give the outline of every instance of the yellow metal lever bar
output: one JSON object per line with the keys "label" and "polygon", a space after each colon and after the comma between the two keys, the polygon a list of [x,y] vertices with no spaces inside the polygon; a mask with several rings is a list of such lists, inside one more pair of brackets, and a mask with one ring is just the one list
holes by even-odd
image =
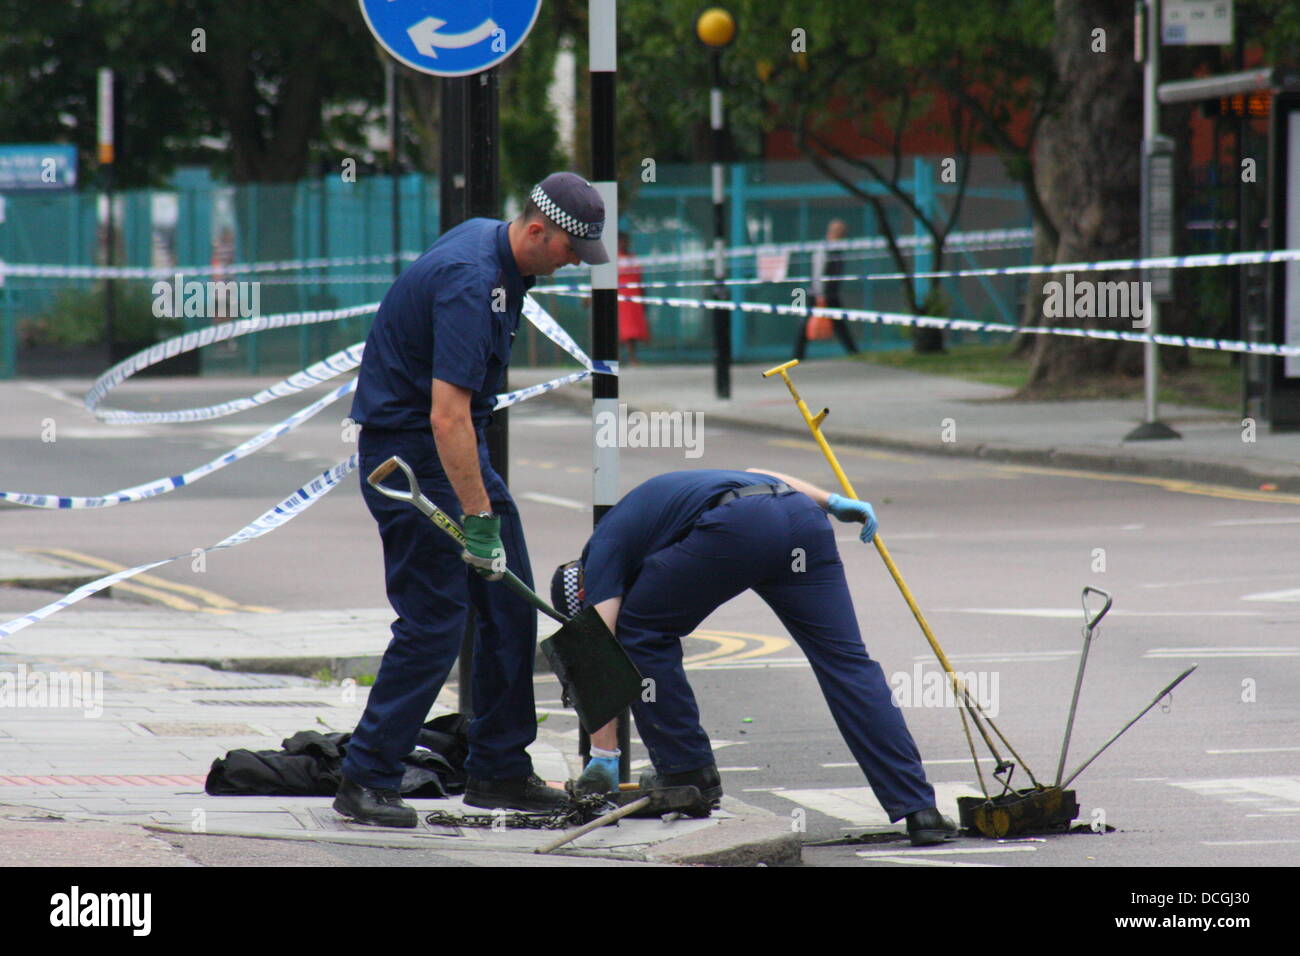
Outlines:
{"label": "yellow metal lever bar", "polygon": [[[892,558],[879,533],[872,538],[877,550],[939,662],[951,680],[955,690],[966,703],[977,728],[1000,766],[1004,763],[980,721],[981,716],[993,729],[1033,781],[1033,774],[970,693],[964,682],[955,672]],[[787,371],[800,362],[796,359],[762,372],[764,379],[779,374],[789,390],[808,427],[839,481],[846,496],[857,499],[857,495],[820,428],[830,409],[824,409],[814,416],[797,391]]]}

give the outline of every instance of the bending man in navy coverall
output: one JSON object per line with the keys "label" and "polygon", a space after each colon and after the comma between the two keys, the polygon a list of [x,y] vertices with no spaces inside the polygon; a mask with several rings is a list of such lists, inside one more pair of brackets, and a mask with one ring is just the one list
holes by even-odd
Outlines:
{"label": "bending man in navy coverall", "polygon": [[[397,278],[384,298],[366,342],[351,418],[362,426],[359,441],[362,494],[382,537],[387,594],[397,617],[377,678],[348,748],[335,809],[361,823],[416,827],[416,812],[399,798],[403,764],[458,654],[471,600],[477,616],[465,802],[473,806],[543,811],[565,803],[568,797],[535,777],[526,749],[537,733],[532,680],[537,625],[534,610],[518,596],[484,578],[499,579],[502,563],[531,586],[531,571],[518,511],[506,486],[489,462],[484,433],[507,367],[525,293],[535,280],[568,263],[609,261],[601,241],[604,205],[594,187],[573,173],[555,173],[536,186],[522,215],[509,223],[478,217],[451,229]],[[469,542],[464,551],[417,510],[376,493],[364,478],[393,454],[401,456],[415,471],[421,491],[441,509],[460,518]]]}
{"label": "bending man in navy coverall", "polygon": [[[681,640],[719,606],[749,588],[759,595],[776,613],[809,660],[837,726],[891,821],[906,818],[913,844],[941,843],[952,830],[951,822],[939,814],[916,747],[880,667],[864,648],[827,512],[844,521],[862,521],[864,542],[875,534],[876,519],[869,503],[834,495],[798,479],[763,469],[675,471],[650,479],[628,493],[598,524],[579,560],[558,568],[552,583],[552,599],[572,613],[581,605],[594,605],[644,677],[654,680],[654,700],[632,703],[636,726],[654,765],[655,772],[642,776],[641,787],[695,785],[710,803],[722,797],[722,789],[711,748],[683,668]],[[591,736],[593,759],[579,781],[579,789],[603,790],[616,776],[617,741],[613,722]]]}

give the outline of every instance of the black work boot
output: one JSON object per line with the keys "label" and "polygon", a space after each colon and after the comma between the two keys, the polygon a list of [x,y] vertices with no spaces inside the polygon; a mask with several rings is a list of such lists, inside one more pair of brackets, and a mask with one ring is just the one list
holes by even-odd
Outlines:
{"label": "black work boot", "polygon": [[937,845],[956,835],[957,827],[950,819],[944,816],[935,807],[931,807],[916,811],[906,816],[907,830],[913,846]]}
{"label": "black work boot", "polygon": [[653,770],[643,771],[638,784],[642,790],[659,789],[671,787],[694,786],[700,791],[702,804],[698,811],[683,811],[692,816],[708,816],[710,810],[718,805],[723,794],[720,777],[715,763],[699,769],[677,773],[663,774]]}
{"label": "black work boot", "polygon": [[493,809],[500,808],[532,812],[546,812],[566,808],[572,801],[565,791],[550,787],[534,773],[524,777],[494,779],[489,780],[470,777],[467,781],[463,802],[468,806]]}
{"label": "black work boot", "polygon": [[368,788],[343,776],[333,806],[336,811],[357,823],[380,826],[414,828],[418,822],[417,810],[402,801],[396,789]]}

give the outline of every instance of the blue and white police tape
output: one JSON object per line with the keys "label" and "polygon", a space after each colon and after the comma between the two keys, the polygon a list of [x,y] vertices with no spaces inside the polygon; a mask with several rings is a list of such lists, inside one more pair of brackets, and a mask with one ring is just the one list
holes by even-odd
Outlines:
{"label": "blue and white police tape", "polygon": [[[76,497],[0,492],[0,500],[36,507],[63,509],[103,507],[156,496],[185,486],[252,453],[310,418],[333,402],[356,389],[355,378],[309,406],[245,442],[232,451],[183,475],[149,482],[103,496]],[[358,466],[358,457],[355,453],[298,490],[245,527],[202,552],[232,547],[272,531],[296,516],[329,491]],[[547,312],[532,299],[526,296],[524,313],[540,330],[577,359],[585,368],[552,380],[498,396],[494,409],[504,408],[597,373],[618,374],[618,363],[593,362]],[[5,638],[121,580],[195,554],[191,552],[137,566],[102,577],[33,612],[0,625],[0,638]],[[359,343],[276,384],[291,393],[316,383],[298,377],[317,375],[318,382],[359,364],[364,345]],[[136,365],[133,360],[154,352],[153,348],[121,363],[96,382],[97,401],[128,376],[169,355]],[[204,345],[239,334],[262,330],[265,326],[208,338]],[[204,418],[202,408],[184,411]],[[245,400],[270,394],[277,385]],[[325,321],[318,312],[297,314],[317,316],[313,321]],[[123,374],[112,374],[124,368],[131,369]],[[296,314],[283,315],[286,321]],[[202,347],[191,342],[189,348]]]}
{"label": "blue and white police tape", "polygon": [[142,500],[164,494],[189,485],[254,453],[310,419],[334,402],[355,390],[357,380],[353,379],[290,416],[245,441],[233,449],[193,469],[178,475],[156,479],[98,496],[69,496],[0,491],[0,500],[17,505],[47,509],[87,509],[108,507]]}
{"label": "blue and white police tape", "polygon": [[[620,289],[639,289],[684,288],[694,286],[706,287],[718,285],[720,281],[710,277],[686,280],[656,280],[621,283]],[[818,278],[811,275],[796,275],[779,278],[747,277],[722,279],[721,284],[726,287],[741,286],[812,283]],[[531,293],[590,292],[590,284],[570,284],[564,285],[548,284],[533,287]],[[859,273],[827,275],[821,277],[822,281],[828,283],[840,283],[878,278],[879,273]]]}
{"label": "blue and white police tape", "polygon": [[[48,509],[90,509],[140,501],[186,487],[250,455],[306,422],[337,400],[356,390],[355,378],[287,418],[271,426],[227,452],[182,474],[158,478],[126,488],[94,496],[76,496],[0,491],[0,500],[16,505]],[[113,424],[194,422],[236,413],[303,390],[360,365],[365,343],[358,343],[249,397],[202,408],[163,412],[138,413],[113,411],[110,420]],[[617,375],[617,363],[593,362],[547,312],[531,298],[525,298],[524,314],[545,334],[584,365],[584,370],[498,396],[494,408],[498,410],[585,378],[598,371]],[[292,318],[291,313],[279,318]]]}
{"label": "blue and white police tape", "polygon": [[[136,373],[175,356],[220,342],[263,331],[336,321],[376,312],[380,303],[367,304],[339,309],[273,314],[225,322],[182,334],[138,352],[108,369],[92,384],[83,401],[87,408],[98,416],[97,407],[109,391]],[[129,412],[113,409],[114,423],[123,424],[134,420]],[[207,416],[196,415],[177,419],[183,421],[197,420]],[[282,394],[291,394],[295,389]]]}
{"label": "blue and white police tape", "polygon": [[[359,366],[363,344],[355,344],[253,395],[200,408],[145,413],[114,409],[99,409],[98,405],[111,390],[139,371],[177,355],[219,342],[274,328],[284,328],[346,319],[376,311],[378,302],[340,309],[285,313],[223,323],[172,338],[134,355],[112,367],[97,379],[85,397],[85,406],[103,421],[113,424],[149,424],[200,421],[237,413],[301,391]],[[539,330],[590,370],[617,375],[617,363],[594,363],[559,324],[532,297],[525,297],[523,313]]]}
{"label": "blue and white police tape", "polygon": [[[1040,334],[1142,343],[1149,341],[1161,345],[1277,356],[1300,356],[1300,346],[1251,343],[1241,341],[1102,329],[1067,328],[1027,326],[944,317],[918,316],[909,314],[825,307],[801,307],[768,303],[652,296],[620,295],[619,300],[678,307],[788,315],[804,318],[815,315],[871,324],[950,329],[959,331]],[[557,293],[564,295],[575,295],[579,293]]]}
{"label": "blue and white police tape", "polygon": [[887,280],[933,278],[951,278],[1005,275],[1034,275],[1071,272],[1146,270],[1198,268],[1300,261],[1300,249],[1284,249],[1178,256],[1155,257],[1041,265],[1031,265],[904,273],[885,273],[869,276],[869,280]]}
{"label": "blue and white police tape", "polygon": [[[728,258],[786,253],[803,253],[822,249],[849,252],[888,250],[888,241],[881,236],[854,239],[832,240],[806,240],[778,243],[747,244],[728,247],[724,252]],[[1033,244],[1033,230],[1029,228],[961,231],[950,234],[945,243],[945,248],[974,250],[978,247],[1001,248],[1024,248]],[[654,253],[636,257],[635,262],[642,267],[698,262],[711,262],[714,255],[712,249],[704,248],[684,252]],[[895,241],[899,248],[905,250],[931,247],[934,239],[927,234],[920,236],[901,236]]]}
{"label": "blue and white police tape", "polygon": [[[120,266],[83,266],[43,263],[17,263],[0,260],[0,285],[9,276],[20,278],[105,279],[172,279],[178,273],[185,275],[227,275],[310,270],[324,268],[340,268],[391,263],[396,258],[392,252],[378,255],[285,260],[219,265],[210,264],[158,267]],[[396,259],[409,261],[418,258],[420,253],[408,251],[397,254]]]}
{"label": "blue and white police tape", "polygon": [[[232,535],[209,547],[201,549],[202,554],[231,548],[275,530],[299,515],[333,489],[358,466],[358,455],[354,454],[324,472]],[[0,639],[7,638],[24,629],[81,600],[132,576],[181,559],[196,557],[195,552],[188,552],[112,573],[80,587],[61,598],[30,613],[0,624]]]}
{"label": "blue and white police tape", "polygon": [[[107,507],[144,500],[185,487],[250,455],[296,428],[341,398],[355,391],[357,382],[353,379],[306,407],[248,439],[233,449],[183,474],[160,478],[97,496],[70,496],[0,491],[0,500],[15,505],[54,510],[75,510]],[[498,396],[493,410],[499,410],[560,387],[589,377],[593,370],[587,369]],[[358,357],[362,348],[360,344],[347,351],[355,350]]]}
{"label": "blue and white police tape", "polygon": [[526,296],[523,303],[522,314],[557,345],[577,360],[590,372],[614,375],[618,375],[618,362],[594,361],[583,351],[566,331],[530,296]]}
{"label": "blue and white police tape", "polygon": [[255,394],[204,407],[157,412],[141,412],[95,408],[95,414],[102,422],[113,425],[183,423],[211,420],[245,411],[316,386],[357,367],[360,363],[365,343],[357,343],[337,352],[323,360],[297,372]]}

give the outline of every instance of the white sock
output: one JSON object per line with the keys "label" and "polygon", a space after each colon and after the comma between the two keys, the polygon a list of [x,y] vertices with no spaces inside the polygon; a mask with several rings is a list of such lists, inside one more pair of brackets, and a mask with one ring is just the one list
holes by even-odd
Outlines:
{"label": "white sock", "polygon": [[591,757],[596,758],[616,758],[621,756],[621,749],[617,748],[610,750],[606,750],[598,747],[592,746],[589,752]]}

